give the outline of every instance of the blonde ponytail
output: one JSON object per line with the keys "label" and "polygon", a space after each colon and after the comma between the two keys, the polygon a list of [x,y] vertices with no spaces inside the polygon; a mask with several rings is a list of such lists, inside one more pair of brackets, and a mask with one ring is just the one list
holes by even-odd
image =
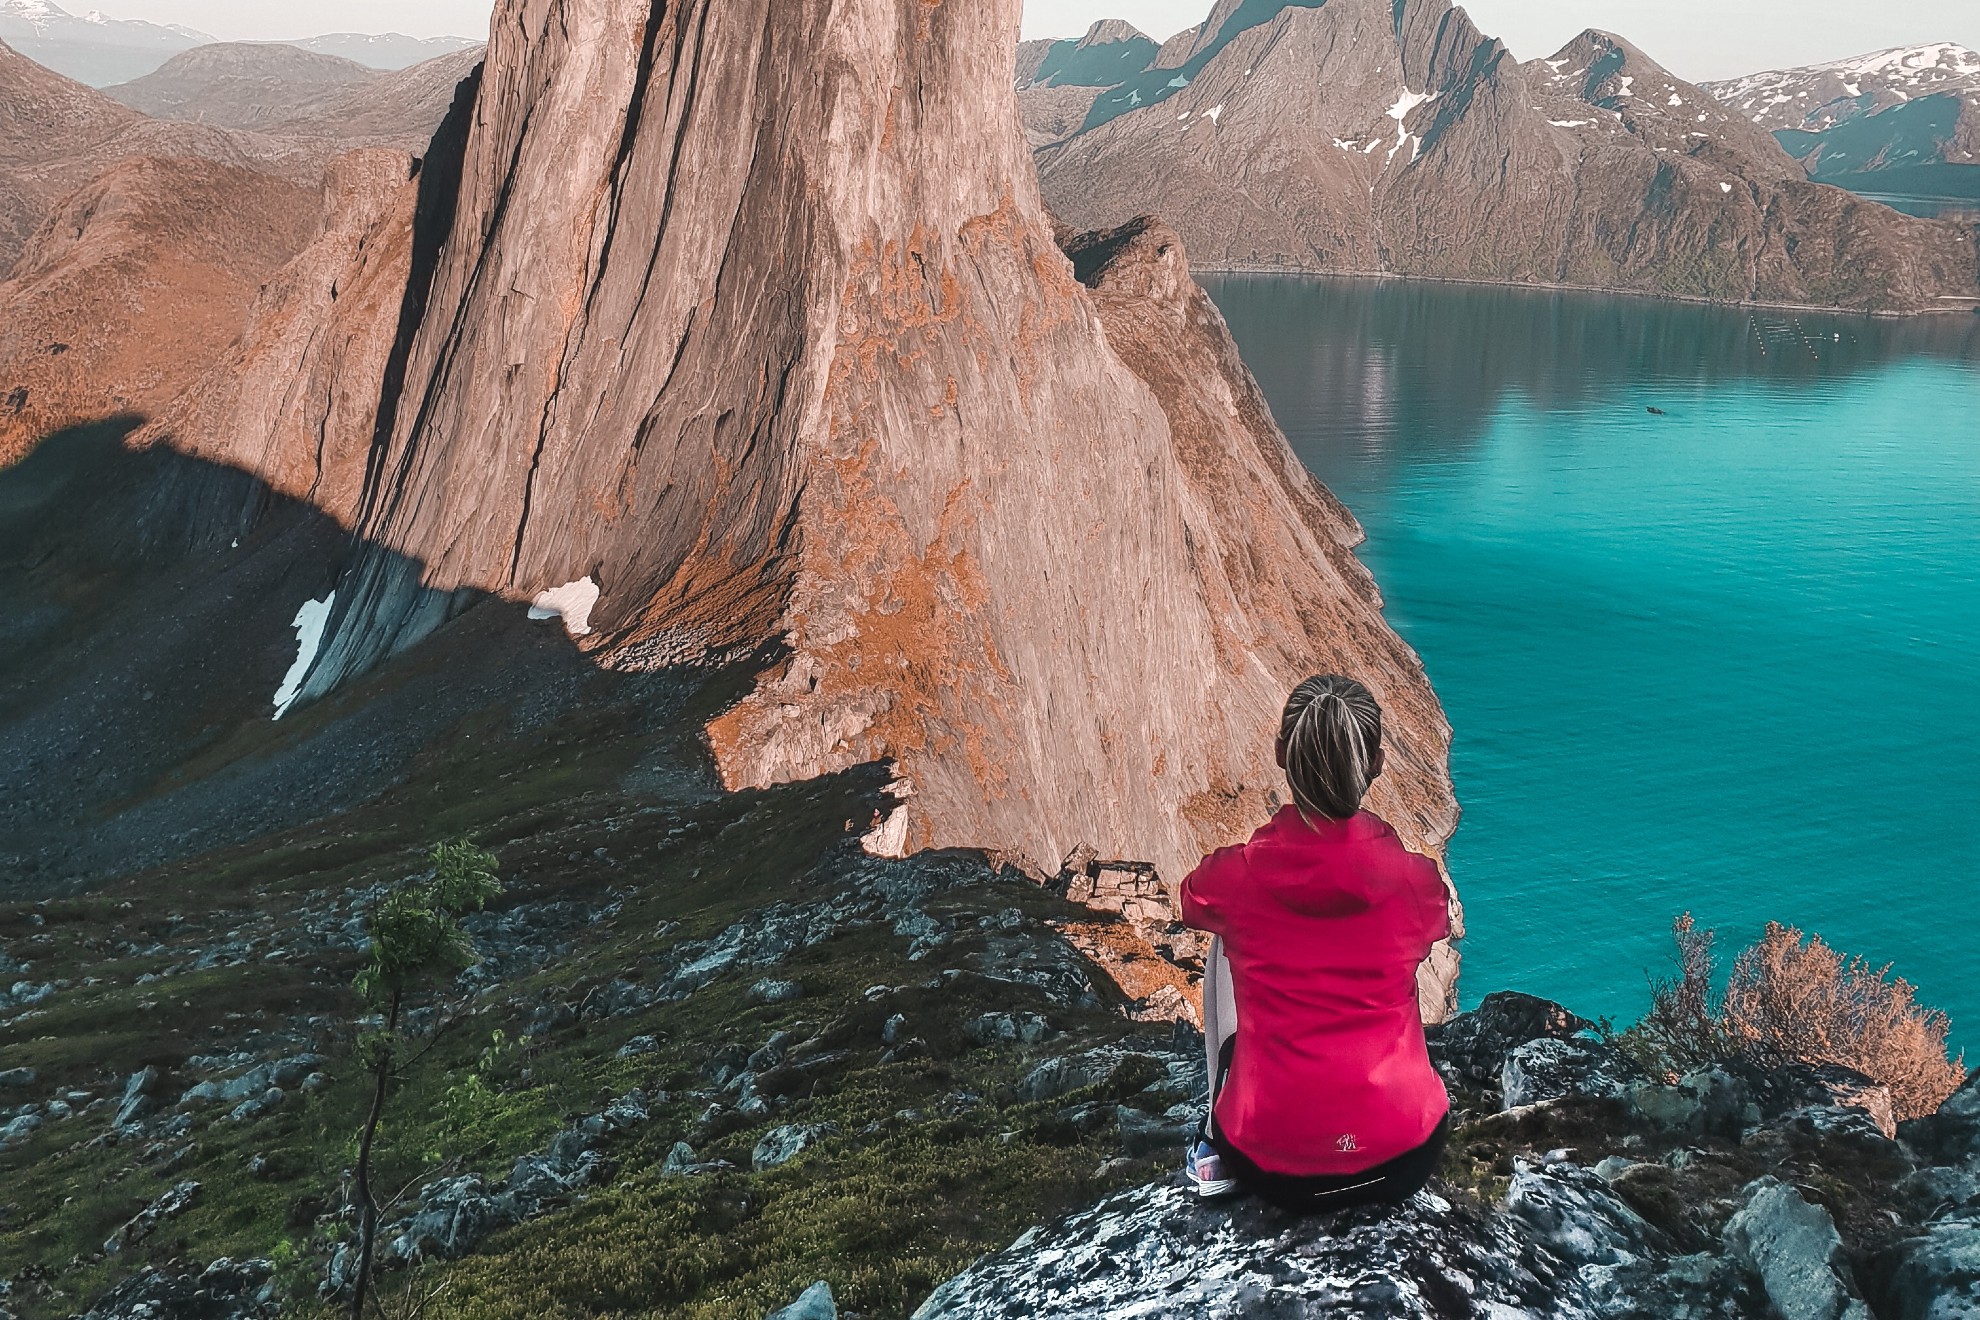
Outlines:
{"label": "blonde ponytail", "polygon": [[1297,806],[1303,813],[1341,821],[1355,816],[1371,784],[1375,761],[1381,745],[1381,710],[1370,691],[1358,681],[1338,674],[1309,678],[1292,693],[1283,713],[1280,734],[1288,780]]}

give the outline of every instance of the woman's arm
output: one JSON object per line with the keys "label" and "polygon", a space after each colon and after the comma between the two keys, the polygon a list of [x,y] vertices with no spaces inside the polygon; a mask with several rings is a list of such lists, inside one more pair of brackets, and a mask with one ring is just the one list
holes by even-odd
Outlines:
{"label": "woman's arm", "polygon": [[1181,919],[1190,928],[1220,935],[1227,934],[1230,897],[1243,867],[1242,846],[1231,846],[1211,853],[1184,879],[1180,887]]}

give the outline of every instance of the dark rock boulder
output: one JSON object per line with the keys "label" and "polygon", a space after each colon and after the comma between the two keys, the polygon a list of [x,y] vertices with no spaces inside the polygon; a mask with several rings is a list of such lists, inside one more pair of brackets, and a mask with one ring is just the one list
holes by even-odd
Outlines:
{"label": "dark rock boulder", "polygon": [[1507,1055],[1520,1045],[1540,1039],[1570,1041],[1594,1026],[1558,1004],[1518,992],[1500,991],[1487,995],[1477,1008],[1430,1027],[1426,1032],[1433,1062],[1462,1079],[1476,1084],[1499,1084]]}
{"label": "dark rock boulder", "polygon": [[109,1292],[78,1320],[268,1320],[281,1312],[270,1283],[274,1267],[266,1260],[235,1261],[221,1258],[196,1274],[147,1269]]}
{"label": "dark rock boulder", "polygon": [[1887,1279],[1876,1295],[1880,1320],[1969,1320],[1980,1315],[1980,1221],[1970,1218],[1956,1218],[1933,1224],[1922,1235],[1900,1242],[1879,1264]]}
{"label": "dark rock boulder", "polygon": [[1950,1165],[1980,1162],[1980,1072],[1975,1072],[1934,1114],[1897,1124],[1897,1138],[1928,1163]]}

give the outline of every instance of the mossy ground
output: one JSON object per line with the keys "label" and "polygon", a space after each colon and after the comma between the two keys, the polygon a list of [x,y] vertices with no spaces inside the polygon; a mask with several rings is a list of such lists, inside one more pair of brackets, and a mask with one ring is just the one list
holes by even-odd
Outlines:
{"label": "mossy ground", "polygon": [[[857,930],[796,953],[774,973],[804,985],[802,1000],[758,1006],[745,993],[762,973],[736,968],[682,1001],[524,1037],[533,1004],[572,1001],[772,902],[818,897],[850,835],[870,822],[885,775],[876,768],[765,792],[644,795],[627,787],[656,758],[706,782],[694,734],[739,686],[732,674],[714,678],[630,735],[624,708],[598,704],[521,740],[472,723],[432,750],[400,788],[353,812],[252,844],[45,903],[0,905],[0,947],[32,963],[31,978],[74,984],[0,1030],[0,1062],[41,1074],[28,1100],[72,1090],[113,1098],[131,1072],[157,1065],[166,1106],[194,1079],[186,1060],[264,1041],[270,1056],[309,1046],[327,1054],[330,1085],[243,1123],[203,1114],[185,1139],[109,1142],[107,1107],[50,1124],[0,1160],[0,1276],[16,1281],[9,1304],[26,1320],[69,1315],[144,1265],[300,1253],[307,1264],[340,1229],[318,1218],[340,1204],[366,1091],[349,1054],[360,1004],[349,988],[359,949],[293,949],[297,914],[345,893],[416,873],[426,843],[465,835],[498,852],[509,903],[571,898],[617,911],[577,933],[569,954],[467,1003],[398,1082],[385,1123],[377,1185],[396,1190],[456,1169],[499,1177],[568,1122],[636,1086],[671,1097],[611,1149],[616,1176],[576,1204],[493,1237],[468,1259],[385,1276],[387,1307],[437,1317],[657,1316],[758,1318],[818,1278],[830,1279],[849,1315],[904,1316],[943,1278],[1045,1217],[1154,1172],[1164,1160],[1121,1164],[1112,1130],[1085,1134],[1056,1119],[1057,1110],[1105,1091],[1021,1104],[1011,1088],[1038,1057],[1168,1030],[1129,1023],[1112,1004],[1067,1009],[1030,986],[938,973],[968,953],[968,940],[919,963],[885,927]],[[798,1027],[849,1054],[766,1117],[701,1123],[709,1055]],[[1069,914],[1039,887],[984,867],[982,882],[931,900],[965,917],[1017,907],[1037,919]],[[962,1028],[975,1015],[1006,1008],[1045,1013],[1062,1034],[1044,1047],[973,1047]],[[779,1169],[750,1172],[750,1149],[766,1127],[790,1122],[833,1124],[839,1132]],[[158,1194],[185,1178],[203,1185],[197,1205],[115,1255],[102,1245]],[[231,938],[257,940],[249,962],[139,981]],[[660,1163],[680,1138],[734,1171],[663,1178]],[[882,1022],[898,1013],[927,1048],[883,1061]],[[657,1038],[654,1052],[620,1059],[617,1049],[634,1035]],[[330,1310],[299,1290],[299,1314]]]}

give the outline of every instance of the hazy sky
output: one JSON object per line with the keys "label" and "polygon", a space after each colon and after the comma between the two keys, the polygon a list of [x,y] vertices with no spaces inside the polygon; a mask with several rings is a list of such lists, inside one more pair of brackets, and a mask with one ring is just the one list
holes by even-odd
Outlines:
{"label": "hazy sky", "polygon": [[[1521,59],[1550,54],[1587,26],[1618,31],[1687,79],[1699,80],[1847,56],[1885,47],[1948,39],[1980,49],[1980,0],[1626,0],[1471,0],[1466,6],[1482,29],[1505,40]],[[485,36],[491,0],[127,0],[90,0],[67,7],[77,12],[94,7],[116,17],[183,23],[228,39],[286,38],[336,31],[400,31],[415,35]],[[1099,17],[1124,17],[1159,39],[1202,20],[1212,0],[1027,0],[1025,36],[1074,36]]]}
{"label": "hazy sky", "polygon": [[78,15],[94,8],[113,18],[182,24],[227,40],[277,40],[341,32],[384,33],[393,31],[421,37],[448,35],[485,38],[493,0],[55,0],[63,8]]}

